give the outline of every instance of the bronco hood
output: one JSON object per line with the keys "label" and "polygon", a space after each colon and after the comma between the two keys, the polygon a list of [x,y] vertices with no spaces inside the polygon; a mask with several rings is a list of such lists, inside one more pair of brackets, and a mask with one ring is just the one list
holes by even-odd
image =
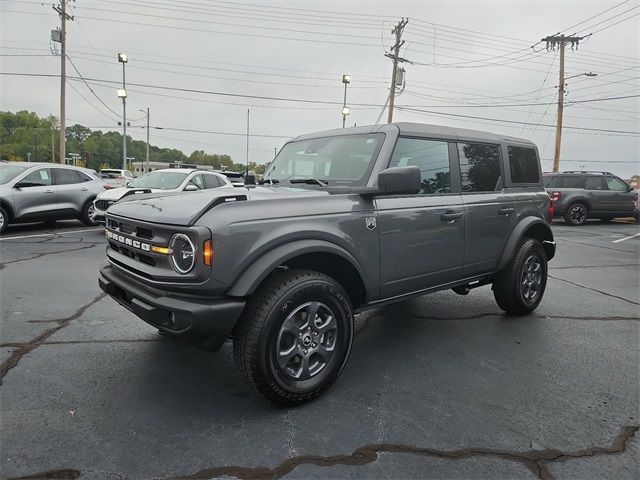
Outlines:
{"label": "bronco hood", "polygon": [[251,188],[219,189],[212,189],[199,192],[189,192],[137,194],[125,198],[108,208],[107,213],[122,217],[154,223],[184,226],[193,225],[204,213],[224,203],[239,201],[255,201],[271,199],[330,195],[327,191],[307,188],[267,187],[258,186]]}

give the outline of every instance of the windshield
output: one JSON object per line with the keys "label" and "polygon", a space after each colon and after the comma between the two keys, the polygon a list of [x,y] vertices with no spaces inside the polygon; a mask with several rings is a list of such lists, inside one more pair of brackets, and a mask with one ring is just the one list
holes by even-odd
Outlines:
{"label": "windshield", "polygon": [[13,179],[28,168],[28,166],[14,165],[8,165],[0,165],[0,184],[5,184]]}
{"label": "windshield", "polygon": [[282,148],[265,173],[262,181],[283,182],[289,182],[296,179],[316,179],[332,186],[364,186],[382,143],[384,139],[384,133],[352,135],[319,138],[288,143]]}
{"label": "windshield", "polygon": [[155,172],[151,172],[128,183],[128,187],[133,188],[147,188],[168,190],[169,189],[177,189],[189,174],[178,172],[167,172],[157,171]]}

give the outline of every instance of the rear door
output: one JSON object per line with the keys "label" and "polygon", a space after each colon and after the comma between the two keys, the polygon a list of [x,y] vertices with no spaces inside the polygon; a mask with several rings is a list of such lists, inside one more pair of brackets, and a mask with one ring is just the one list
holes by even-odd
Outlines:
{"label": "rear door", "polygon": [[634,210],[634,204],[635,192],[631,190],[628,184],[619,178],[612,176],[605,176],[603,178],[609,191],[606,200],[606,206],[609,211],[616,212],[622,214],[632,214]]}
{"label": "rear door", "polygon": [[60,214],[63,216],[68,216],[72,217],[80,214],[85,203],[89,198],[91,194],[88,187],[85,184],[83,176],[76,170],[69,168],[52,168],[54,183],[53,187],[59,204]]}
{"label": "rear door", "polygon": [[599,175],[591,175],[585,177],[584,185],[585,193],[589,201],[589,206],[592,213],[596,214],[608,211],[610,206],[608,198],[611,195],[607,187],[603,176]]}
{"label": "rear door", "polygon": [[31,172],[17,182],[26,186],[13,189],[13,195],[16,217],[26,219],[31,218],[38,219],[46,217],[58,208],[58,202],[53,187],[51,168],[41,168]]}
{"label": "rear door", "polygon": [[499,144],[472,142],[458,142],[457,149],[460,169],[462,196],[466,221],[464,276],[472,276],[495,270],[497,263],[516,220],[515,209],[515,201],[513,195],[504,192],[503,183],[504,174],[502,170],[501,149]]}
{"label": "rear door", "polygon": [[[452,159],[450,155],[450,143],[443,140],[401,137],[397,142],[389,167],[417,165],[421,171],[422,181],[421,192],[414,195],[380,196],[374,199],[378,213],[377,224],[380,234],[381,290],[384,299],[425,289],[457,280],[462,273],[464,253],[464,232],[465,222],[457,172],[452,176]],[[367,228],[376,228],[375,223],[370,223]]]}

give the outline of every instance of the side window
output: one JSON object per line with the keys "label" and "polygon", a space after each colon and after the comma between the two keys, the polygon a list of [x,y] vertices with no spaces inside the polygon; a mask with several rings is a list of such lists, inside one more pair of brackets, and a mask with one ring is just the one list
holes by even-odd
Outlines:
{"label": "side window", "polygon": [[80,176],[82,182],[86,182],[94,180],[91,177],[86,174],[82,172],[78,172]]}
{"label": "side window", "polygon": [[30,173],[19,182],[22,183],[29,184],[29,186],[48,186],[52,185],[51,174],[50,169],[46,168],[44,169],[40,169]]}
{"label": "side window", "polygon": [[584,184],[583,178],[579,176],[561,176],[557,178],[557,183],[556,187],[561,188],[583,188]]}
{"label": "side window", "polygon": [[202,175],[199,174],[194,176],[190,179],[189,183],[193,184],[199,187],[199,189],[203,189],[204,188],[204,184],[203,180]]}
{"label": "side window", "polygon": [[216,175],[208,174],[204,176],[204,184],[206,189],[215,188],[219,187],[220,185],[220,181]]}
{"label": "side window", "polygon": [[389,165],[389,167],[410,166],[414,165],[419,167],[421,172],[421,194],[445,194],[451,191],[448,145],[446,141],[406,138],[399,138]]}
{"label": "side window", "polygon": [[458,143],[459,160],[460,164],[462,187],[462,192],[492,192],[496,190],[500,176],[499,153],[499,145],[476,143]]}
{"label": "side window", "polygon": [[628,190],[628,185],[623,181],[615,177],[605,177],[606,183],[608,187],[609,190],[614,191],[627,192]]}
{"label": "side window", "polygon": [[55,168],[54,172],[56,180],[56,185],[63,185],[81,183],[81,179],[79,174],[75,170],[59,168]]}
{"label": "side window", "polygon": [[603,178],[599,176],[590,176],[585,178],[585,189],[590,190],[606,190],[605,185],[603,181]]}
{"label": "side window", "polygon": [[510,167],[511,179],[512,183],[538,183],[539,181],[538,159],[535,150],[531,148],[508,146],[509,163]]}

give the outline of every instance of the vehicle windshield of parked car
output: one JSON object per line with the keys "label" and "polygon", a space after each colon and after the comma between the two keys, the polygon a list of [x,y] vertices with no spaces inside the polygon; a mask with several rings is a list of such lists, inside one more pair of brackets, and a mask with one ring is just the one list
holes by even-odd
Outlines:
{"label": "vehicle windshield of parked car", "polygon": [[12,165],[5,165],[0,165],[0,184],[6,184],[28,168],[28,166]]}
{"label": "vehicle windshield of parked car", "polygon": [[155,172],[151,172],[128,183],[128,188],[147,188],[168,190],[178,188],[188,175],[187,173],[177,172],[167,172],[157,171]]}
{"label": "vehicle windshield of parked car", "polygon": [[330,185],[363,186],[366,181],[384,139],[384,134],[372,134],[350,135],[318,138],[293,142],[284,146],[268,168],[263,178],[263,182],[286,183],[298,183],[291,180],[308,179],[311,183],[319,185],[326,184]]}

